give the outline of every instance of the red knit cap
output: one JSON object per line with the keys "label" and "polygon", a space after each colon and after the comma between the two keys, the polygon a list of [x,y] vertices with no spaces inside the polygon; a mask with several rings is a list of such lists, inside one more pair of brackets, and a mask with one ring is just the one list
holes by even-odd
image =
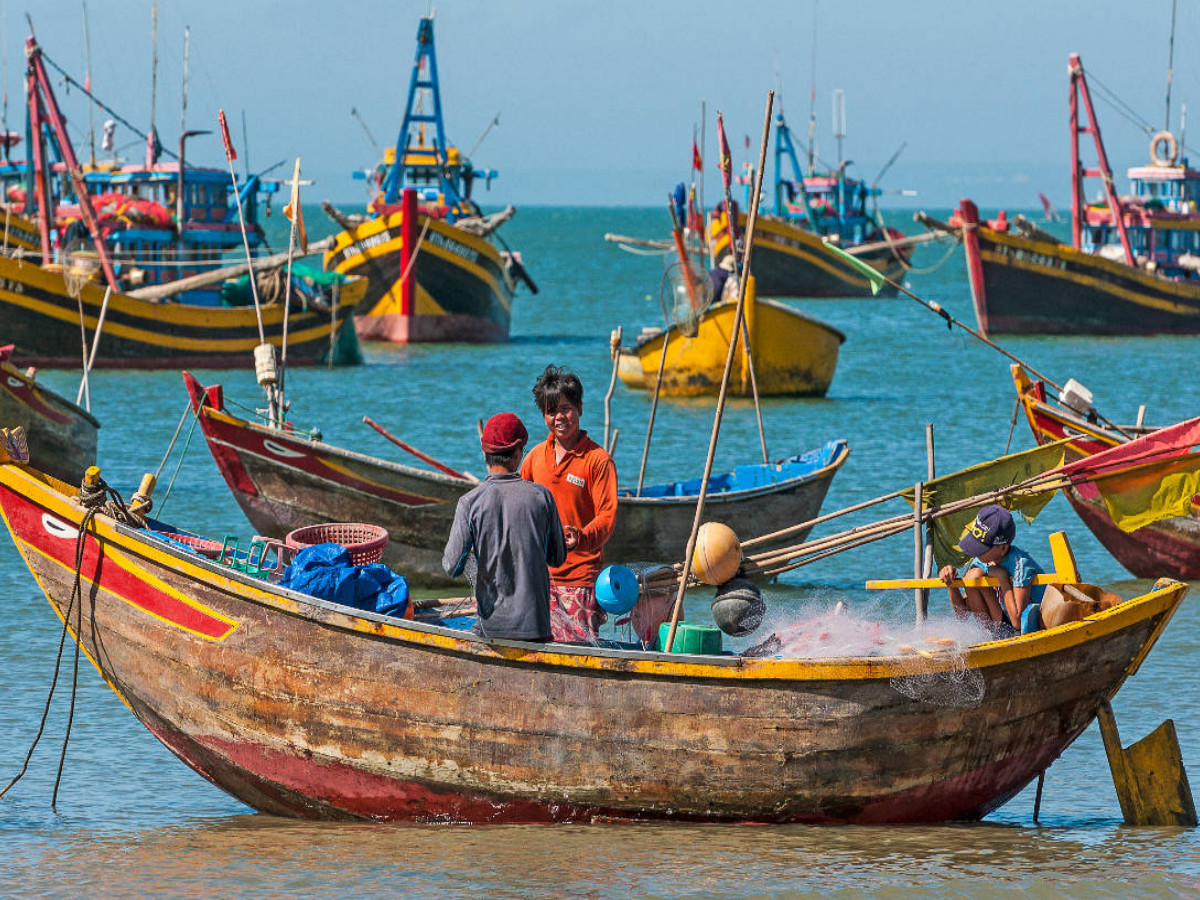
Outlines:
{"label": "red knit cap", "polygon": [[525,445],[528,439],[528,432],[518,416],[510,412],[504,412],[491,417],[484,426],[481,438],[482,452],[496,454],[508,454]]}

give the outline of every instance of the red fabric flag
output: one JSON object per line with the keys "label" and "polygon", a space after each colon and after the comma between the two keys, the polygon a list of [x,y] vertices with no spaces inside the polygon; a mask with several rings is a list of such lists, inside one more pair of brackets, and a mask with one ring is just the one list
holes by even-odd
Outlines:
{"label": "red fabric flag", "polygon": [[232,144],[225,114],[223,110],[219,110],[219,115],[218,115],[224,149],[227,161],[232,161],[237,159],[236,151]]}
{"label": "red fabric flag", "polygon": [[724,128],[722,115],[719,111],[717,117],[719,149],[719,165],[725,190],[727,191],[731,188],[732,178],[732,164],[731,153]]}
{"label": "red fabric flag", "polygon": [[698,172],[702,170],[702,158],[697,144],[695,138],[693,140],[693,146],[692,169]]}
{"label": "red fabric flag", "polygon": [[751,147],[751,140],[749,135],[745,135],[744,138],[745,150],[749,151]]}

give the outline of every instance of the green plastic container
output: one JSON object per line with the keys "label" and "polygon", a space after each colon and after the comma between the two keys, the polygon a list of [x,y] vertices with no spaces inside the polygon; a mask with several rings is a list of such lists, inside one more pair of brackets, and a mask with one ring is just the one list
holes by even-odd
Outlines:
{"label": "green plastic container", "polygon": [[[671,653],[711,655],[719,655],[722,651],[722,634],[717,628],[680,622],[677,626]],[[665,647],[670,629],[670,622],[665,622],[660,625],[657,646],[660,651]]]}

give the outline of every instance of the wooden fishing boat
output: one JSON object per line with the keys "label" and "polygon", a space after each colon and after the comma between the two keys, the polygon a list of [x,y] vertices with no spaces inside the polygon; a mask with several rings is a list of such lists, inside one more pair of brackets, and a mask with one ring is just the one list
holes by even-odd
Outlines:
{"label": "wooden fishing boat", "polygon": [[[172,546],[100,512],[85,526],[85,510],[72,490],[23,465],[0,465],[0,510],[18,548],[61,620],[123,703],[170,750],[203,777],[258,811],[305,818],[481,822],[644,820],[845,823],[908,823],[979,819],[1015,795],[1059,757],[1145,659],[1188,590],[1185,584],[1163,580],[1147,593],[1073,623],[1017,638],[914,655],[810,659],[659,653],[608,646],[489,641],[440,622],[382,617],[307,597]],[[957,707],[924,700],[911,679],[960,676],[964,670],[977,675],[982,689]],[[78,539],[82,542],[83,603],[72,604]]]}
{"label": "wooden fishing boat", "polygon": [[477,179],[489,185],[497,172],[478,169],[445,138],[434,42],[433,16],[421,18],[405,114],[395,146],[387,149],[374,175],[376,193],[368,206],[368,218],[356,220],[325,207],[344,229],[324,257],[326,270],[366,277],[369,288],[357,307],[355,321],[360,339],[391,342],[500,342],[508,339],[513,298],[519,278],[536,293],[537,288],[525,273],[518,253],[510,252],[496,231],[515,211],[511,207],[493,216],[484,216],[471,194]]}
{"label": "wooden fishing boat", "polygon": [[[282,537],[295,528],[331,521],[372,521],[387,528],[390,540],[384,557],[415,584],[450,584],[440,564],[458,499],[477,483],[476,479],[408,466],[335,447],[300,432],[268,427],[233,416],[226,410],[220,385],[206,388],[185,371],[184,380],[209,448],[230,490],[254,527],[265,536]],[[817,514],[833,478],[850,453],[845,441],[831,441],[820,449],[775,464],[739,466],[734,472],[711,477],[706,509],[710,517],[744,533],[775,530],[809,520]],[[604,549],[607,563],[671,561],[683,554],[691,528],[699,479],[689,482],[647,485],[637,497],[630,488],[619,491],[616,529]]]}
{"label": "wooden fishing boat", "polygon": [[13,364],[10,358],[13,346],[0,347],[0,428],[23,427],[31,456],[39,461],[40,468],[53,477],[72,484],[79,481],[87,467],[94,464],[96,459],[99,422],[87,411],[37,382],[32,369],[23,372]]}
{"label": "wooden fishing boat", "polygon": [[[1179,158],[1177,140],[1168,132],[1157,133],[1151,143],[1151,164],[1128,169],[1133,196],[1117,196],[1080,58],[1070,55],[1072,158],[1072,243],[1068,245],[1033,225],[1009,220],[1003,210],[997,220],[983,221],[975,204],[964,199],[951,226],[961,227],[970,285],[979,327],[984,333],[1109,334],[1200,333],[1200,172]],[[1080,161],[1079,135],[1092,134],[1099,166],[1085,169]],[[1099,176],[1105,196],[1104,203],[1089,204],[1084,201],[1084,178]],[[1088,125],[1080,123],[1079,99],[1087,113]]]}
{"label": "wooden fishing boat", "polygon": [[[836,329],[778,302],[747,298],[745,315],[759,395],[824,396],[834,376],[840,347],[846,336]],[[633,347],[621,347],[618,362],[618,374],[622,382],[632,388],[654,390],[664,341],[669,341],[660,392],[669,396],[715,395],[720,388],[736,311],[736,301],[729,300],[709,306],[699,317],[695,335],[689,338],[678,323],[643,335]],[[728,391],[736,396],[751,396],[750,370],[743,342],[735,360]],[[755,273],[759,262],[755,255]]]}
{"label": "wooden fishing boat", "polygon": [[[775,117],[775,177],[773,213],[758,216],[754,238],[753,265],[759,293],[765,297],[868,297],[875,293],[870,282],[848,264],[823,250],[823,243],[829,239],[894,281],[901,280],[913,249],[902,233],[885,225],[866,207],[869,199],[879,196],[880,190],[846,175],[846,164],[830,172],[803,171],[782,112]],[[724,209],[711,219],[710,232],[714,258],[719,262],[729,255],[728,217]],[[738,235],[746,233],[746,213],[737,213]],[[886,284],[877,292],[894,296],[896,289]],[[749,190],[752,177],[741,178]],[[784,175],[789,166],[793,177]]]}
{"label": "wooden fishing boat", "polygon": [[[225,307],[150,301],[114,291],[109,297],[94,363],[96,368],[225,368],[252,364],[254,347],[262,342],[254,306]],[[81,310],[90,341],[99,327],[106,292],[103,286],[55,268],[0,256],[0,332],[16,345],[23,361],[39,366],[81,368],[80,335]],[[293,300],[287,335],[289,365],[307,365],[326,361],[332,352],[335,364],[353,361],[359,355],[350,317],[366,286],[361,278],[334,287],[330,299],[332,307],[310,304],[306,310]],[[282,348],[284,309],[282,302],[262,306],[262,322],[267,342]]]}
{"label": "wooden fishing boat", "polygon": [[[197,276],[226,270],[225,251],[242,251],[244,241],[252,257],[266,248],[257,208],[280,185],[255,174],[239,190],[228,172],[183,164],[183,139],[176,163],[160,163],[151,149],[144,165],[125,165],[116,161],[86,169],[78,162],[47,69],[43,51],[31,35],[25,44],[29,68],[27,102],[32,124],[32,163],[24,164],[34,195],[15,198],[6,217],[9,238],[17,238],[20,258],[0,258],[0,333],[16,344],[24,360],[39,365],[78,367],[83,365],[79,344],[81,320],[95,349],[96,367],[178,368],[185,365],[217,367],[246,364],[263,338],[278,347],[282,344],[286,278],[275,279],[276,291],[262,297],[262,326],[251,297],[231,297],[220,277],[209,283]],[[350,316],[366,288],[365,282],[322,285],[317,278],[292,278],[289,363],[310,364],[331,356],[334,363],[353,363],[360,358]],[[172,284],[188,286],[165,300]],[[104,287],[112,291],[106,308]]]}
{"label": "wooden fishing boat", "polygon": [[[1200,580],[1200,500],[1194,500],[1190,515],[1162,519],[1128,533],[1117,527],[1095,485],[1084,482],[1064,488],[1064,494],[1079,517],[1112,556],[1138,578],[1151,578],[1163,574],[1183,580]],[[1041,444],[1073,437],[1068,445],[1068,460],[1086,457],[1126,442],[1132,437],[1154,430],[1135,426],[1121,426],[1125,434],[1099,423],[1087,409],[1080,410],[1049,400],[1044,382],[1032,379],[1021,366],[1013,364],[1012,371],[1019,399],[1036,441]]]}

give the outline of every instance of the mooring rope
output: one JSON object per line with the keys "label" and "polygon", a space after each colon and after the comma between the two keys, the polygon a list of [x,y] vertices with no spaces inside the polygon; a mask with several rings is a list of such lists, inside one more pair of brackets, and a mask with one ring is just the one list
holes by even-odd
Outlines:
{"label": "mooring rope", "polygon": [[133,524],[140,516],[126,506],[119,492],[107,485],[97,473],[95,486],[85,482],[80,486],[79,500],[86,510],[76,535],[75,572],[71,595],[62,617],[63,623],[52,678],[37,731],[24,759],[20,770],[0,792],[0,799],[26,774],[33,755],[45,731],[61,671],[66,638],[69,631],[72,612],[76,615],[75,644],[69,713],[52,795],[52,808],[57,815],[57,799],[73,722],[78,683],[78,671],[82,640],[82,570],[87,532],[98,512],[106,512],[121,521]]}

